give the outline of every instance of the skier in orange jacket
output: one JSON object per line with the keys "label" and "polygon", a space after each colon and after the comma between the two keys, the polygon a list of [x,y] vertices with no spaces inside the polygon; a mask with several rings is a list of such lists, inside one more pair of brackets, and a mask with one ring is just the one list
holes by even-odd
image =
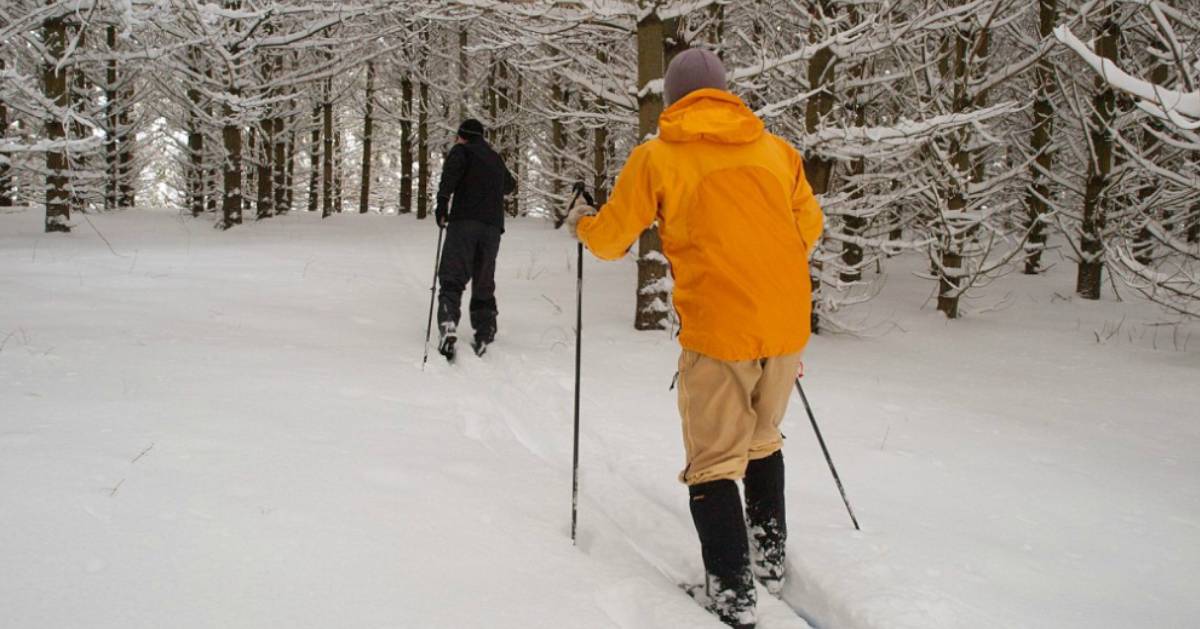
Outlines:
{"label": "skier in orange jacket", "polygon": [[[695,48],[679,54],[668,67],[663,87],[668,107],[659,118],[659,135],[633,149],[607,202],[599,211],[585,206],[574,207],[566,222],[581,242],[600,259],[620,259],[643,231],[657,222],[674,281],[673,301],[681,323],[678,398],[687,463],[679,477],[689,486],[690,508],[701,544],[709,609],[731,627],[754,627],[756,602],[754,576],[774,595],[782,589],[786,535],[781,423],[810,330],[811,288],[808,259],[822,231],[823,215],[806,179],[801,155],[783,139],[765,131],[762,121],[736,96],[726,90],[724,69],[716,54]],[[737,483],[739,479],[745,486],[745,517]]]}

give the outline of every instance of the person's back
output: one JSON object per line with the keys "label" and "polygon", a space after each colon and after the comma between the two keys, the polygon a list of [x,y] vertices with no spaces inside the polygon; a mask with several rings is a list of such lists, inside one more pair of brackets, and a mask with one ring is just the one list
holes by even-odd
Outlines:
{"label": "person's back", "polygon": [[[809,320],[811,309],[807,255],[821,228],[821,215],[803,174],[802,159],[784,140],[764,131],[762,122],[735,96],[719,89],[700,89],[674,103],[661,117],[659,136],[634,149],[624,170],[637,178],[616,187],[608,206],[629,206],[635,214],[657,216],[664,249],[675,279],[674,302],[681,321],[680,343],[685,348],[728,361],[782,355],[801,350],[808,337],[795,322]],[[622,256],[629,226],[613,224],[609,231],[599,222],[580,228],[580,235],[599,258]]]}
{"label": "person's back", "polygon": [[[439,220],[445,222],[471,220],[504,228],[504,196],[513,191],[515,184],[502,159],[480,135],[468,133],[463,143],[456,143],[447,156],[438,193]],[[443,200],[452,198],[452,202],[446,207]]]}

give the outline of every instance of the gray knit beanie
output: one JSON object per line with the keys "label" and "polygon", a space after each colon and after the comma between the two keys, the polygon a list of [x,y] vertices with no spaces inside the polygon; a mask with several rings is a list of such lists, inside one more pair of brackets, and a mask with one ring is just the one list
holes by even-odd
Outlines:
{"label": "gray knit beanie", "polygon": [[666,72],[664,83],[664,95],[667,106],[674,103],[693,91],[704,88],[726,89],[725,68],[717,55],[706,49],[692,48],[679,53],[671,62]]}

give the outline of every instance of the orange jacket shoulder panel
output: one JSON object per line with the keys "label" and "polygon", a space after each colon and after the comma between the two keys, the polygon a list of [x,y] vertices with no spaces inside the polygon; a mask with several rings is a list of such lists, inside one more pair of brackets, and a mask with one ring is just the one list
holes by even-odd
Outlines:
{"label": "orange jacket shoulder panel", "polygon": [[686,348],[722,360],[744,360],[800,352],[809,337],[811,302],[808,256],[821,233],[823,216],[804,174],[802,157],[785,141],[764,131],[761,121],[734,95],[716,90],[698,90],[666,110],[660,119],[660,136],[635,148],[617,179],[611,198],[595,217],[579,221],[579,238],[597,257],[618,259],[655,220],[659,221],[664,251],[675,279],[674,304],[681,321],[680,343]]}

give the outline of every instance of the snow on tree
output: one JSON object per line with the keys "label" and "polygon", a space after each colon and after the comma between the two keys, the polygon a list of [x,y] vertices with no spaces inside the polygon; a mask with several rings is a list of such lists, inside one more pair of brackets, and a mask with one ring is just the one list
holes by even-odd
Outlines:
{"label": "snow on tree", "polygon": [[[1094,73],[1094,101],[1091,111],[1093,169],[1085,199],[1083,255],[1092,272],[1085,278],[1081,270],[1080,292],[1091,298],[1099,297],[1099,268],[1102,264],[1125,283],[1177,315],[1200,316],[1200,177],[1200,91],[1196,91],[1200,68],[1200,8],[1190,3],[1181,8],[1152,0],[1127,7],[1105,2],[1098,11],[1100,25],[1091,44],[1082,41],[1065,25],[1054,30],[1054,36]],[[1122,67],[1144,68],[1145,79],[1124,71]]]}

